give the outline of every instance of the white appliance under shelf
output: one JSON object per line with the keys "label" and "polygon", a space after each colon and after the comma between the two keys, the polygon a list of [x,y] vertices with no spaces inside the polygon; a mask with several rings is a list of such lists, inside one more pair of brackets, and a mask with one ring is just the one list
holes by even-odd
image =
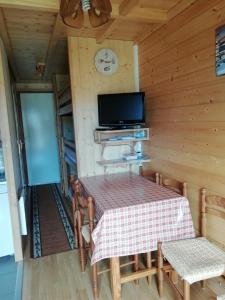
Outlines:
{"label": "white appliance under shelf", "polygon": [[12,229],[10,213],[10,212],[7,189],[7,183],[5,182],[0,182],[0,257],[1,257],[14,254],[14,249],[13,240]]}

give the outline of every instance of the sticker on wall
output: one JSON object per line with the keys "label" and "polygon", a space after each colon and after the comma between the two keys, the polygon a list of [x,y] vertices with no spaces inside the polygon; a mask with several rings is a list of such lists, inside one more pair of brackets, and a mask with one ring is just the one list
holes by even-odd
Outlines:
{"label": "sticker on wall", "polygon": [[225,25],[221,27],[220,26],[217,30],[216,28],[216,75],[218,76],[225,75]]}

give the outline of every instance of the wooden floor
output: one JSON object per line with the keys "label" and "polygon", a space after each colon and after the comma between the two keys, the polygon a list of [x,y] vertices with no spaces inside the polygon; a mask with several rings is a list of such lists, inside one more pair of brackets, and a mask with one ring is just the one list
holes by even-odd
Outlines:
{"label": "wooden floor", "polygon": [[[44,257],[37,259],[29,259],[25,260],[24,267],[23,300],[93,300],[91,287],[90,274],[89,268],[85,273],[80,273],[79,262],[79,258],[77,250]],[[125,284],[122,289],[122,300],[156,300],[160,299],[157,291],[155,278],[153,278],[153,282],[151,287],[148,286],[145,279],[140,280],[139,286],[133,283]],[[211,293],[207,288],[202,290],[199,283],[192,285],[191,296],[191,300],[205,300],[210,299]],[[108,275],[104,274],[101,280],[101,291],[99,300],[112,300],[109,282]],[[222,282],[222,279],[218,278],[207,283],[212,286],[215,292],[221,293],[225,293],[225,281]],[[168,300],[172,300],[176,298],[170,286],[166,283],[165,286],[165,296],[161,299]]]}

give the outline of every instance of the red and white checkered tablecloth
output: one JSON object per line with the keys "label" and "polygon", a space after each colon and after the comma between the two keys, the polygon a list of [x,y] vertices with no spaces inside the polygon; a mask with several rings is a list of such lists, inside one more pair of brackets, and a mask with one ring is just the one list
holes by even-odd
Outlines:
{"label": "red and white checkered tablecloth", "polygon": [[92,264],[102,259],[111,257],[132,255],[140,253],[144,253],[156,250],[158,241],[167,241],[191,238],[195,237],[194,229],[188,201],[185,197],[181,196],[170,190],[156,184],[138,175],[126,174],[105,175],[81,178],[80,180],[87,193],[94,198],[96,216],[99,221],[92,235],[95,246],[92,258]]}

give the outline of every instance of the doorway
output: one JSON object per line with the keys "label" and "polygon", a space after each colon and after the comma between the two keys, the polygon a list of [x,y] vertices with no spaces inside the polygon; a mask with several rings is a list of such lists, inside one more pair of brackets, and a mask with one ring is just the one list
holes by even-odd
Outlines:
{"label": "doorway", "polygon": [[27,162],[28,184],[30,186],[61,182],[60,181],[59,160],[59,155],[57,139],[56,120],[56,113],[54,97],[53,93],[21,93],[20,95],[23,127],[24,131],[24,138],[26,157]]}

